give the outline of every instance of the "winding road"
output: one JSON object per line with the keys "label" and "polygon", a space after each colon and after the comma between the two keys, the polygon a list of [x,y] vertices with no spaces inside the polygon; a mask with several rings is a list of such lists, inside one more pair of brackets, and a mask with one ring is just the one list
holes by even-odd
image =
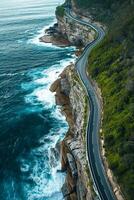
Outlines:
{"label": "winding road", "polygon": [[76,68],[79,75],[83,83],[87,93],[90,107],[90,114],[88,119],[87,134],[87,156],[89,169],[92,177],[93,183],[94,188],[97,195],[100,200],[115,200],[114,192],[113,191],[110,185],[106,175],[101,157],[100,153],[99,136],[100,123],[101,113],[100,103],[99,103],[95,90],[90,81],[88,75],[87,77],[86,69],[87,65],[88,57],[92,49],[104,38],[105,34],[104,30],[102,28],[84,21],[81,19],[72,15],[71,11],[68,8],[66,11],[66,16],[79,23],[87,26],[90,28],[94,29],[97,34],[97,35],[96,39],[92,42],[88,43],[83,52],[83,53],[76,63]]}

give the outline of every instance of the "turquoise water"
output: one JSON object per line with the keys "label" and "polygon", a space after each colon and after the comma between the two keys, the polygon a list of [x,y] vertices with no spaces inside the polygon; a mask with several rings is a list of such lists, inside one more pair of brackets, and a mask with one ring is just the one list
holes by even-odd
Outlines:
{"label": "turquoise water", "polygon": [[45,28],[54,23],[55,19],[55,8],[63,1],[59,0],[20,0],[16,2],[16,0],[1,0],[0,3],[0,200],[59,200],[63,199],[61,188],[64,182],[65,174],[59,172],[60,168],[59,143],[63,138],[68,128],[67,124],[64,117],[60,113],[59,107],[55,103],[54,95],[48,90],[51,84],[58,76],[67,64],[74,60],[74,48],[59,48],[50,44],[46,44],[40,43],[38,38],[43,34]]}

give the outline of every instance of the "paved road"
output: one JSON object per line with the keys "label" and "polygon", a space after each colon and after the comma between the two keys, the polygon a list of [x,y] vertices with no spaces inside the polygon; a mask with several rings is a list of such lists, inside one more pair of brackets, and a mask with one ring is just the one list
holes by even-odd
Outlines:
{"label": "paved road", "polygon": [[66,13],[67,17],[68,17],[77,22],[85,25],[89,27],[89,28],[93,28],[96,31],[97,35],[96,39],[92,42],[87,45],[83,53],[76,63],[76,65],[77,71],[86,89],[88,96],[90,108],[90,113],[87,130],[87,155],[89,167],[91,174],[95,190],[100,200],[115,200],[115,197],[113,192],[107,179],[102,161],[100,154],[99,137],[99,129],[101,113],[100,104],[98,100],[94,89],[88,77],[87,78],[86,70],[88,57],[92,49],[104,38],[105,34],[105,33],[102,28],[84,21],[81,19],[73,16],[69,9]]}

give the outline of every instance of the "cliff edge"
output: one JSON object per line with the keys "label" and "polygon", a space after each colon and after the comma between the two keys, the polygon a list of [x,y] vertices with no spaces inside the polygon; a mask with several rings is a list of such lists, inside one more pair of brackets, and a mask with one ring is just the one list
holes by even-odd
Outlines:
{"label": "cliff edge", "polygon": [[91,191],[91,183],[88,170],[86,158],[85,137],[86,128],[85,119],[87,116],[87,102],[87,97],[85,91],[79,78],[76,72],[73,64],[66,68],[60,76],[60,78],[54,82],[50,89],[52,92],[56,92],[56,103],[61,106],[61,111],[66,117],[67,121],[69,125],[69,129],[61,145],[61,154],[62,170],[67,173],[65,182],[62,189],[65,199],[68,200],[70,199],[73,200],[77,199],[84,200],[82,199],[89,200],[93,199],[93,191]]}

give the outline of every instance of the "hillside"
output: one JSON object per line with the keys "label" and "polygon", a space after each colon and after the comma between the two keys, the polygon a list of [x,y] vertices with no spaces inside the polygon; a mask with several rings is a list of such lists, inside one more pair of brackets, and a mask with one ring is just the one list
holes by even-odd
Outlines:
{"label": "hillside", "polygon": [[105,145],[107,158],[110,166],[118,180],[118,181],[127,200],[133,200],[134,190],[134,33],[134,6],[133,1],[121,0],[117,1],[113,0],[111,1],[105,0],[99,1],[101,0],[74,0],[77,7],[87,11],[88,10],[93,14],[96,19],[108,25],[109,30],[101,44],[96,47],[92,52],[89,58],[89,65],[88,70],[93,79],[96,79],[102,91],[104,103],[104,112],[103,129],[103,133],[105,140]]}
{"label": "hillside", "polygon": [[76,6],[76,7],[82,11],[82,15],[83,14],[87,13],[84,11],[89,11],[92,16],[97,20],[104,22],[108,25],[116,16],[115,14],[117,10],[119,10],[122,5],[132,4],[133,2],[133,0],[83,0],[72,0]]}

